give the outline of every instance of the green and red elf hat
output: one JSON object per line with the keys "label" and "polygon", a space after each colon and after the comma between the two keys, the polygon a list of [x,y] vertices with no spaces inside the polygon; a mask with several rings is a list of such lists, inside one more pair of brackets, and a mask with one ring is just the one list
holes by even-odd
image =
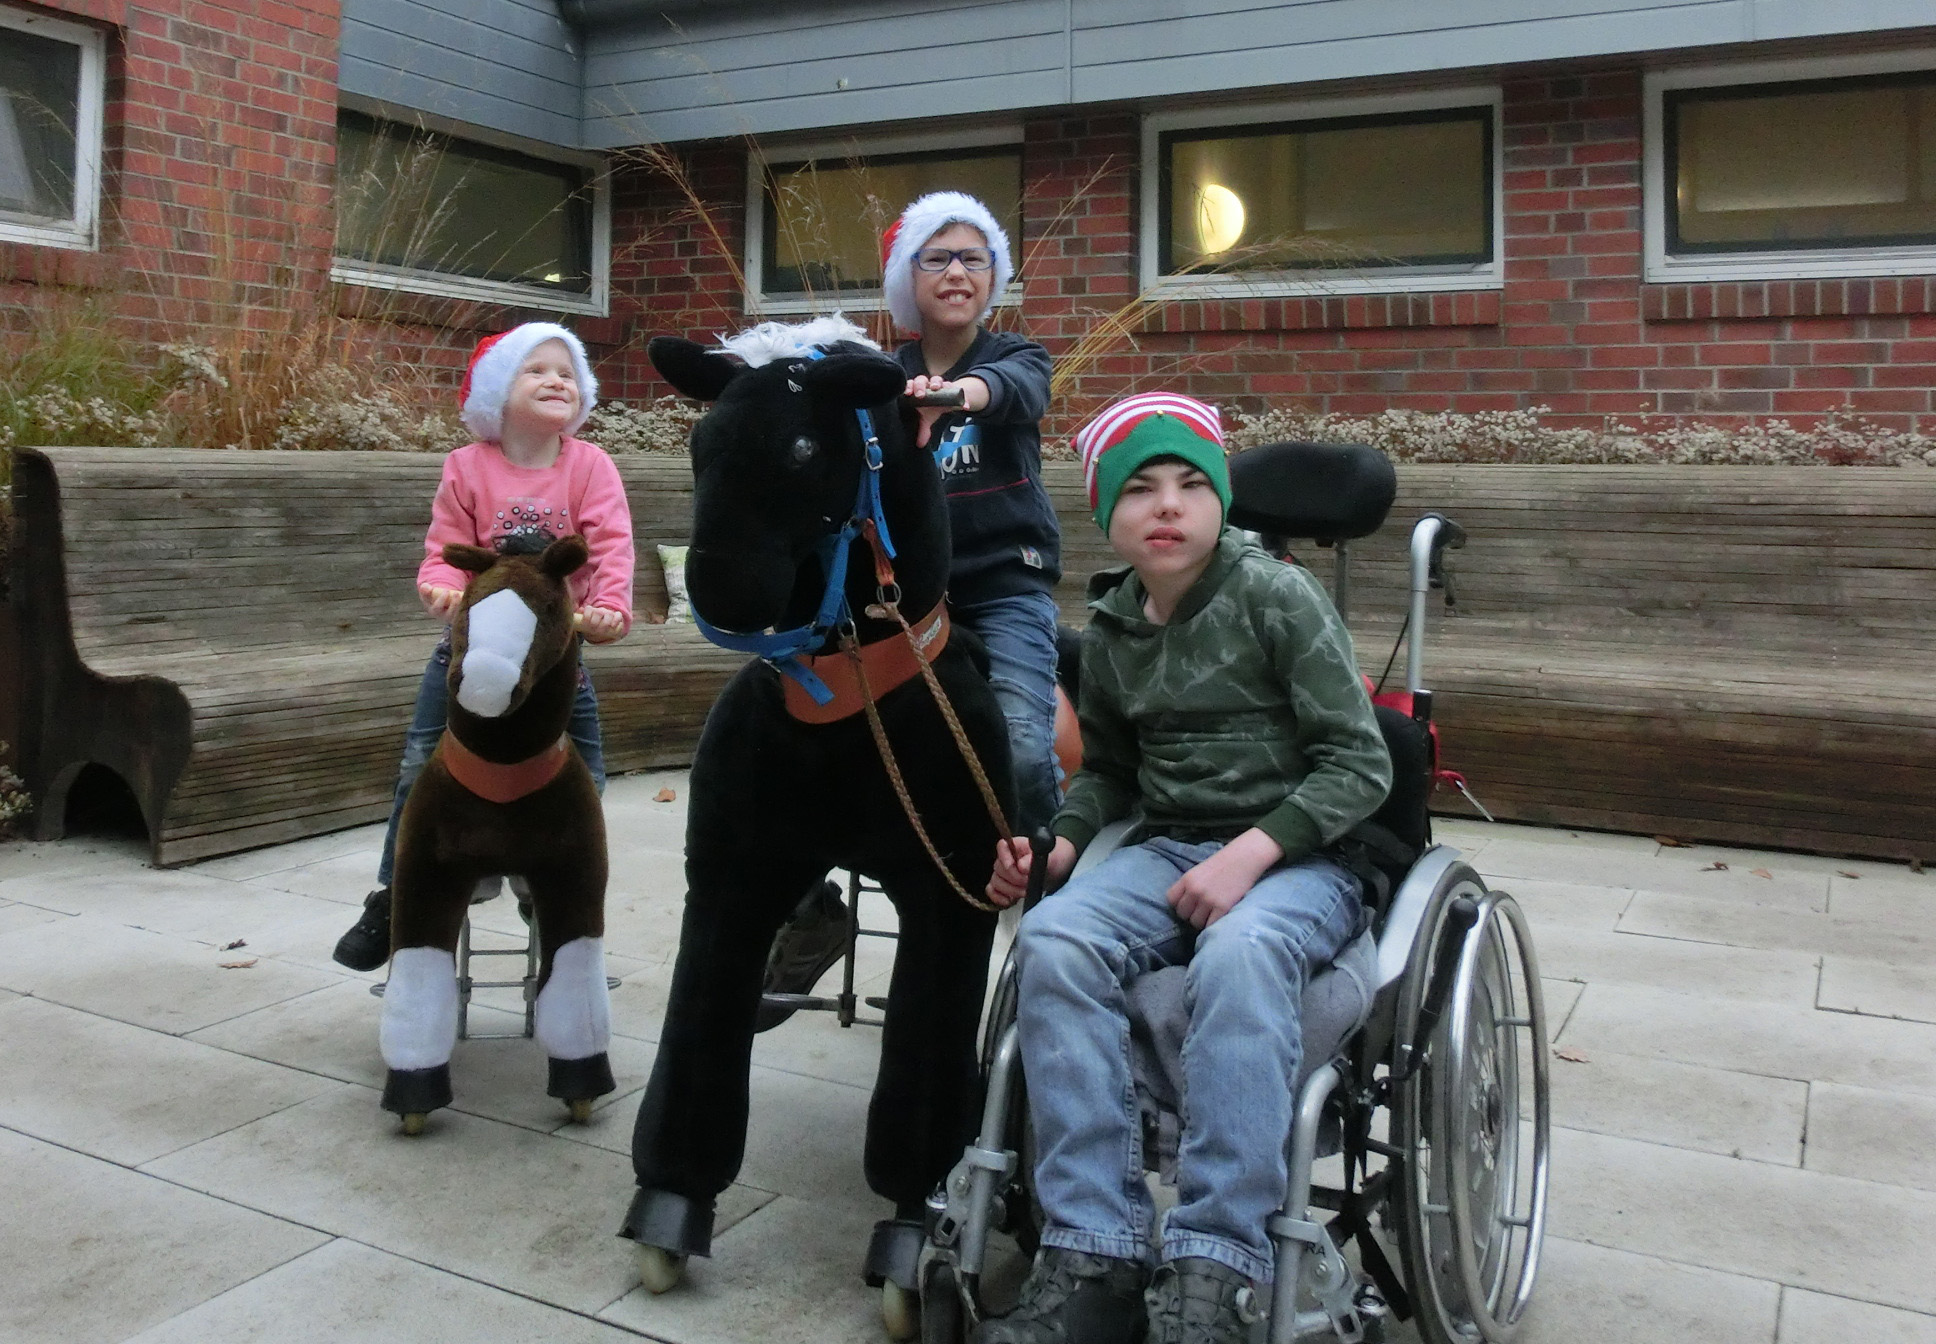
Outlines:
{"label": "green and red elf hat", "polygon": [[1232,497],[1219,414],[1215,407],[1180,394],[1158,392],[1135,395],[1111,404],[1077,431],[1074,442],[1084,468],[1086,486],[1097,525],[1107,532],[1119,494],[1131,476],[1150,460],[1166,456],[1178,457],[1201,470],[1215,489],[1227,515]]}

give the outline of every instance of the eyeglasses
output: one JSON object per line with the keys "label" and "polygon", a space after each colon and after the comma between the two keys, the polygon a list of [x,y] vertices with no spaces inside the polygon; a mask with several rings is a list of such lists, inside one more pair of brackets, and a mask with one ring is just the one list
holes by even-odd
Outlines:
{"label": "eyeglasses", "polygon": [[915,254],[914,263],[918,269],[928,272],[943,272],[957,259],[966,271],[977,272],[991,270],[993,263],[993,255],[990,249],[983,247],[972,247],[952,250],[937,247],[923,249]]}

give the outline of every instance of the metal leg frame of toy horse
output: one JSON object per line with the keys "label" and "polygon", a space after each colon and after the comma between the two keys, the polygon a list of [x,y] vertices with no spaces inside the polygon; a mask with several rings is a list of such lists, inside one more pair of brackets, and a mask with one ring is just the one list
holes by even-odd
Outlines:
{"label": "metal leg frame of toy horse", "polygon": [[535,1034],[549,1058],[549,1095],[565,1100],[576,1123],[589,1121],[593,1100],[616,1089],[607,1054],[611,1034],[610,1011],[602,937],[579,937],[556,949],[548,979],[538,994],[535,1009]]}
{"label": "metal leg frame of toy horse", "polygon": [[394,954],[381,1017],[380,1048],[388,1070],[381,1105],[402,1117],[406,1134],[421,1133],[427,1113],[451,1104],[449,1061],[457,1039],[459,1002],[454,953],[440,948],[420,946],[400,949]]}

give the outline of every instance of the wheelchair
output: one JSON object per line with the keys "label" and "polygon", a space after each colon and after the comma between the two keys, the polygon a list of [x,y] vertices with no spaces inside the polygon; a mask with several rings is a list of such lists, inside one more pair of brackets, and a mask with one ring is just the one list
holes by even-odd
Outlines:
{"label": "wheelchair", "polygon": [[[1428,592],[1444,585],[1444,551],[1463,545],[1464,533],[1443,515],[1426,514],[1412,530],[1405,691],[1374,696],[1394,761],[1394,788],[1354,851],[1371,925],[1304,989],[1304,1055],[1291,1134],[1285,1201],[1266,1226],[1275,1252],[1269,1301],[1251,1301],[1252,1337],[1273,1344],[1384,1339],[1387,1318],[1412,1319],[1426,1344],[1502,1344],[1512,1338],[1533,1293],[1546,1217],[1550,1126],[1547,1025],[1528,922],[1511,895],[1490,888],[1453,848],[1431,842],[1427,796],[1439,772],[1422,661]],[[1041,1218],[1030,1188],[1033,1162],[1016,1021],[1017,969],[1012,951],[999,976],[982,1037],[984,1100],[980,1131],[929,1204],[927,1243],[914,1267],[924,1344],[959,1344],[984,1314],[982,1287],[993,1232],[1008,1233],[1026,1256],[1035,1253]],[[1342,614],[1349,599],[1348,544],[1380,527],[1395,498],[1395,473],[1381,453],[1352,445],[1274,444],[1232,457],[1233,524],[1258,531],[1281,556],[1285,538],[1309,539],[1336,549],[1334,596]],[[1181,1088],[1178,1052],[1186,1022],[1180,966],[1143,975],[1128,986],[1145,1167],[1173,1162]],[[1122,821],[1093,842],[1075,868],[1081,874],[1124,838]]]}

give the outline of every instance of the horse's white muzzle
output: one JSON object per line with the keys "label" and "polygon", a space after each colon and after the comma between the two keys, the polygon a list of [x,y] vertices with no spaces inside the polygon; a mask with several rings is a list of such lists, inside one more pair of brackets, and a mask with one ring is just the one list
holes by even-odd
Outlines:
{"label": "horse's white muzzle", "polygon": [[493,718],[503,715],[509,708],[531,648],[537,624],[537,616],[516,593],[506,588],[470,606],[467,616],[467,648],[462,664],[457,700],[464,709],[480,717]]}

